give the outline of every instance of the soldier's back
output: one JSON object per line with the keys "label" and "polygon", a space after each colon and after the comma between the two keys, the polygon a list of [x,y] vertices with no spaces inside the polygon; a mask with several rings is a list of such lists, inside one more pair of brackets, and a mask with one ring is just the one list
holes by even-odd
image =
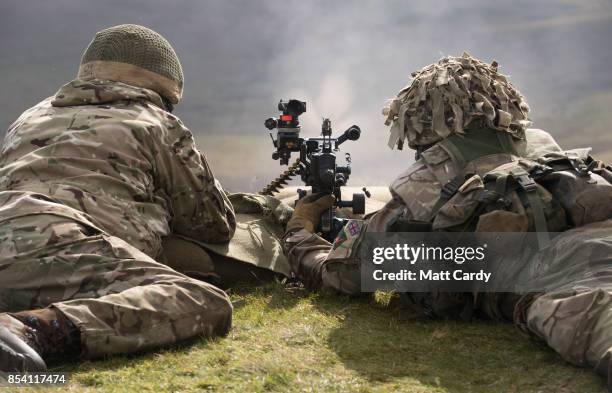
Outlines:
{"label": "soldier's back", "polygon": [[166,196],[155,185],[156,145],[150,140],[153,133],[166,128],[180,128],[180,122],[159,107],[163,105],[160,97],[152,91],[119,83],[94,81],[88,82],[73,81],[62,88],[55,96],[45,100],[27,111],[9,128],[0,153],[0,191],[11,190],[41,193],[58,202],[87,214],[93,223],[111,234],[121,238],[151,256],[157,255],[161,246],[160,237],[168,233],[169,216]]}

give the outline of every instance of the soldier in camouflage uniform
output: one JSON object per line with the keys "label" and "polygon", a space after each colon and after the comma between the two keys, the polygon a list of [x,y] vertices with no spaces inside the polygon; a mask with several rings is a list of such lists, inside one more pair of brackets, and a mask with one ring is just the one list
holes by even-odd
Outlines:
{"label": "soldier in camouflage uniform", "polygon": [[[320,214],[332,205],[333,197],[308,196],[299,202],[285,234],[285,249],[294,274],[311,289],[353,294],[360,293],[360,244],[367,232],[452,231],[517,232],[564,232],[534,257],[542,275],[536,278],[548,284],[546,293],[439,293],[407,293],[407,298],[425,314],[443,318],[468,318],[477,315],[496,320],[514,321],[520,328],[544,340],[566,360],[576,365],[593,367],[612,384],[612,281],[608,263],[591,263],[595,253],[608,259],[612,245],[611,171],[588,159],[585,150],[563,152],[547,132],[529,128],[528,107],[523,97],[497,69],[497,63],[488,65],[464,53],[462,57],[447,57],[413,74],[413,81],[390,102],[383,112],[391,129],[390,147],[402,147],[405,140],[417,153],[417,161],[391,184],[392,201],[366,221],[350,221],[331,245],[315,233]],[[586,165],[578,171],[566,170],[551,174],[529,188],[513,190],[507,194],[508,205],[480,210],[487,175],[503,174],[529,181],[534,168],[562,160]]]}
{"label": "soldier in camouflage uniform", "polygon": [[162,236],[176,234],[207,243],[228,242],[235,231],[235,217],[231,204],[204,157],[196,148],[192,134],[170,110],[181,100],[183,85],[182,69],[174,50],[164,38],[149,29],[135,25],[120,25],[99,32],[84,53],[77,79],[63,86],[56,94],[23,113],[7,132],[0,154],[0,311],[0,370],[43,370],[46,366],[44,360],[57,355],[78,355],[90,359],[112,354],[134,352],[168,345],[196,336],[213,336],[227,333],[231,325],[232,306],[226,294],[210,284],[190,278],[155,260],[160,254]]}

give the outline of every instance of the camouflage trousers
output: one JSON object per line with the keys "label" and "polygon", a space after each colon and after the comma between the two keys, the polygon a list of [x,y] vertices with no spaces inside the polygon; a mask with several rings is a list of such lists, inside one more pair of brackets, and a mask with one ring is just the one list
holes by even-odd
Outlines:
{"label": "camouflage trousers", "polygon": [[207,283],[190,278],[156,261],[118,238],[110,236],[72,219],[49,214],[31,214],[5,220],[0,225],[0,312],[13,312],[52,306],[59,310],[80,329],[82,354],[83,358],[96,358],[106,355],[146,350],[175,343],[192,337],[221,335],[227,333],[231,325],[232,307],[227,295],[221,290]]}

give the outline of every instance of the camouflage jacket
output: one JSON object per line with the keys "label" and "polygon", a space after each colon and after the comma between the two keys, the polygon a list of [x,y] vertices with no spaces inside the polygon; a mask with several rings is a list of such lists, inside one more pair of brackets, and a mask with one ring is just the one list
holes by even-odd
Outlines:
{"label": "camouflage jacket", "polygon": [[206,242],[225,242],[231,238],[235,229],[235,216],[231,205],[220,184],[215,178],[203,154],[196,149],[192,134],[177,117],[165,111],[161,97],[153,91],[116,82],[75,80],[62,87],[56,94],[23,113],[8,129],[0,153],[0,191],[27,191],[46,195],[55,201],[84,213],[93,224],[110,234],[119,237],[152,257],[156,257],[161,250],[161,237],[173,233]]}

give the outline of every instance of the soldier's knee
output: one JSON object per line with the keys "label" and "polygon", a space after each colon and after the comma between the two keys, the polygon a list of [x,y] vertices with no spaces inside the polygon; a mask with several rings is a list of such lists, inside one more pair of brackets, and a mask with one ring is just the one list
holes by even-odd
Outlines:
{"label": "soldier's knee", "polygon": [[212,330],[212,335],[226,335],[232,327],[232,321],[233,307],[230,298],[224,291],[209,283],[193,280],[197,283],[200,292],[203,298],[202,316],[208,323]]}
{"label": "soldier's knee", "polygon": [[215,331],[215,335],[226,336],[231,329],[232,325],[233,311],[233,307],[231,302],[228,298],[223,304],[223,305],[219,310],[219,320],[216,326]]}
{"label": "soldier's knee", "polygon": [[209,277],[215,273],[215,267],[212,259],[207,251],[200,245],[191,241],[172,235],[164,238],[162,252],[159,258],[160,261],[175,270],[182,273],[195,278],[202,279]]}

